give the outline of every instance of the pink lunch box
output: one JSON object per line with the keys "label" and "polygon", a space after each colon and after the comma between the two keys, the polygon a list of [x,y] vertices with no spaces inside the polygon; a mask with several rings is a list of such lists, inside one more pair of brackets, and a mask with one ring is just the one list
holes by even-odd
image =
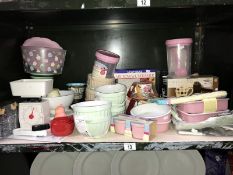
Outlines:
{"label": "pink lunch box", "polygon": [[[194,101],[196,102],[191,102],[180,104],[177,106],[177,110],[178,109],[187,113],[194,114],[203,113],[204,111],[204,105],[203,101]],[[228,109],[228,100],[230,99],[226,98],[221,98],[223,99],[217,99],[217,111],[224,111]]]}
{"label": "pink lunch box", "polygon": [[229,111],[229,110],[214,112],[208,113],[192,114],[187,113],[178,109],[177,111],[179,115],[179,116],[182,120],[187,122],[188,123],[193,123],[200,122],[206,120],[211,117],[217,116],[218,114],[223,113]]}

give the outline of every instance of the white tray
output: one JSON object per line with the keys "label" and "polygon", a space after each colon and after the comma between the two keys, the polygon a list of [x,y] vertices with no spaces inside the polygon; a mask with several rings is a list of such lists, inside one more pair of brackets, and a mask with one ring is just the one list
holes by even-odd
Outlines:
{"label": "white tray", "polygon": [[28,98],[45,97],[53,88],[53,79],[22,79],[18,80],[10,82],[10,85],[13,97],[14,96],[20,96],[24,98]]}

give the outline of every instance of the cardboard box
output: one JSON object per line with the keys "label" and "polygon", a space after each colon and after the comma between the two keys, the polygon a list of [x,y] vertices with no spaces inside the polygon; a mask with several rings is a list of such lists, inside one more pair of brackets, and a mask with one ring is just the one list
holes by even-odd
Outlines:
{"label": "cardboard box", "polygon": [[115,78],[117,82],[123,84],[127,86],[127,91],[128,91],[131,85],[135,82],[150,82],[152,83],[154,92],[157,92],[155,91],[156,79],[156,70],[154,69],[116,69],[114,75]]}
{"label": "cardboard box", "polygon": [[[142,130],[140,129],[142,133],[137,132],[137,134],[142,135],[142,137],[141,138],[137,138],[135,139],[140,139],[146,142],[147,142],[155,138],[156,134],[156,121],[148,121],[141,119],[133,117],[134,116],[126,115],[122,114],[114,117],[112,117],[110,129],[111,132],[117,133],[115,126],[116,126],[116,121],[119,120],[124,122],[124,129],[123,130],[122,135],[124,135],[129,137],[136,138],[133,136],[136,136],[133,130],[133,124],[138,124],[141,126]],[[119,127],[123,127],[123,126],[119,126]]]}
{"label": "cardboard box", "polygon": [[187,78],[173,78],[175,79],[168,78],[165,76],[164,75],[163,80],[162,93],[163,97],[176,97],[187,96],[191,95],[195,93],[204,93],[209,92],[218,91],[219,81],[218,77],[214,76],[198,76]]}

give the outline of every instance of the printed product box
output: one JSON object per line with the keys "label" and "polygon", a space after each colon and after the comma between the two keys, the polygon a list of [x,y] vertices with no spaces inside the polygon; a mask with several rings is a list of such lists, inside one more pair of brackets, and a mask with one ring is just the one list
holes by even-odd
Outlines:
{"label": "printed product box", "polygon": [[131,86],[134,82],[150,82],[152,83],[154,92],[157,92],[155,91],[156,79],[156,70],[154,69],[116,69],[114,75],[114,76],[118,83],[119,83],[123,84],[127,86],[127,92]]}
{"label": "printed product box", "polygon": [[175,79],[168,78],[165,76],[163,76],[163,82],[162,91],[163,97],[178,97],[189,96],[195,93],[204,93],[209,92],[218,91],[219,81],[218,77],[214,76],[198,76],[187,78],[173,78]]}

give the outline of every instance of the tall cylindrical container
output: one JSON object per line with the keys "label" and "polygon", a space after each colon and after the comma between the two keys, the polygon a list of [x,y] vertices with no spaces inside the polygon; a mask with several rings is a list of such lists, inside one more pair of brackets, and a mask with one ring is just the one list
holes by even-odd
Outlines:
{"label": "tall cylindrical container", "polygon": [[190,38],[180,38],[182,39],[178,39],[166,40],[167,58],[168,72],[168,76],[171,77],[186,77],[190,75],[191,73],[191,64],[192,44],[192,39]]}

